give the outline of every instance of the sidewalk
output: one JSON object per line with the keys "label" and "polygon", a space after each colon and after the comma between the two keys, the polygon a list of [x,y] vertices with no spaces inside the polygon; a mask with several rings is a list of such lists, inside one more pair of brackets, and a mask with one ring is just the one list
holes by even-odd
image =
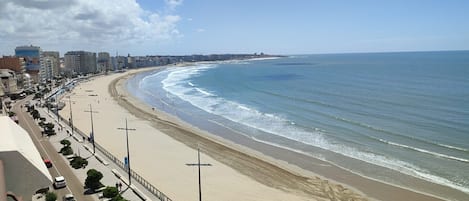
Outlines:
{"label": "sidewalk", "polygon": [[[50,136],[49,140],[58,152],[62,147],[59,141],[66,139],[71,142],[71,146],[75,154],[87,159],[89,165],[84,169],[75,169],[70,167],[74,173],[84,185],[86,177],[86,172],[90,169],[95,169],[99,171],[103,174],[103,178],[101,179],[101,183],[106,186],[116,186],[117,181],[118,182],[122,183],[121,194],[125,199],[133,201],[144,200],[160,200],[157,196],[152,193],[136,180],[132,178],[130,189],[128,186],[128,173],[122,169],[119,165],[110,160],[106,155],[97,148],[95,156],[93,156],[93,144],[85,140],[84,142],[82,136],[76,132],[72,135],[68,134],[71,132],[71,127],[64,122],[60,121],[60,125],[58,124],[56,115],[52,111],[48,112],[46,108],[37,108],[37,109],[40,113],[42,117],[46,118],[46,122],[54,123],[57,135]],[[105,200],[105,198],[100,197],[103,193],[95,193],[93,197],[95,201]],[[162,194],[158,194],[164,198],[160,201],[171,201]],[[61,124],[63,128],[61,131],[57,131]],[[68,159],[63,155],[63,160],[68,161]]]}

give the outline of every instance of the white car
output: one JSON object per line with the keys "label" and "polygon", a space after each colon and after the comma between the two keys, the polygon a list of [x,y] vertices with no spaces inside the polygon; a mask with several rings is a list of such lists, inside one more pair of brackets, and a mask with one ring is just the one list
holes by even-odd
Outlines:
{"label": "white car", "polygon": [[64,177],[62,176],[58,176],[60,177],[55,177],[54,182],[54,187],[57,188],[62,188],[66,187],[66,182]]}
{"label": "white car", "polygon": [[73,195],[74,194],[67,194],[63,196],[63,201],[76,201]]}

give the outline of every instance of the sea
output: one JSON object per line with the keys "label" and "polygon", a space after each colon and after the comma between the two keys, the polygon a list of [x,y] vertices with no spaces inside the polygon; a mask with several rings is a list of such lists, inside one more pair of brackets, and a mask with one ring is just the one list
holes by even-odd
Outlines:
{"label": "sea", "polygon": [[[199,63],[184,67],[170,67],[160,70],[138,74],[127,82],[127,88],[135,96],[153,107],[173,115],[197,127],[223,137],[238,135],[246,136],[253,140],[299,152],[329,162],[352,172],[389,183],[412,188],[412,184],[407,184],[391,173],[384,173],[375,167],[383,168],[419,179],[438,184],[469,194],[469,51],[442,51],[430,52],[361,53],[298,55],[265,59]],[[370,164],[369,169],[362,164]]]}

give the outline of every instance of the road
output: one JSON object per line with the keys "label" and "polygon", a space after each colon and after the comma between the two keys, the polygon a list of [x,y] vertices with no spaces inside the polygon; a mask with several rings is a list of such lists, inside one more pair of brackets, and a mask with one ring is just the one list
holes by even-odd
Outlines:
{"label": "road", "polygon": [[[32,96],[28,96],[28,97],[22,100],[18,101],[13,107],[13,111],[17,114],[20,126],[28,132],[36,147],[39,151],[40,155],[44,158],[46,158],[52,161],[53,165],[52,167],[48,169],[53,178],[60,176],[64,176],[66,180],[67,184],[67,188],[57,189],[53,191],[56,192],[58,200],[62,200],[63,196],[71,192],[75,197],[77,201],[94,201],[93,195],[84,195],[84,189],[83,185],[72,171],[70,166],[67,161],[65,161],[55,148],[52,146],[47,137],[42,137],[40,128],[32,118],[26,111],[25,107],[19,107],[27,101],[32,99]],[[52,187],[49,189],[53,189]]]}

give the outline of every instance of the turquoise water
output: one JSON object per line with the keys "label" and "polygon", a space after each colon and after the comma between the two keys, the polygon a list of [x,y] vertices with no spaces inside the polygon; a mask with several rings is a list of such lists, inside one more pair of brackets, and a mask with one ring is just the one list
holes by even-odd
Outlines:
{"label": "turquoise water", "polygon": [[242,134],[263,142],[305,152],[304,146],[328,151],[326,152],[310,152],[312,156],[326,160],[352,171],[392,183],[399,183],[396,179],[377,174],[363,167],[355,167],[326,153],[328,152],[394,170],[418,178],[469,193],[469,51],[453,51],[447,52],[379,53],[354,54],[304,55],[265,60],[199,64],[195,66],[180,68],[169,68],[163,71],[141,74],[130,80],[128,87],[133,94],[151,105],[181,118],[196,126],[222,136]]}

